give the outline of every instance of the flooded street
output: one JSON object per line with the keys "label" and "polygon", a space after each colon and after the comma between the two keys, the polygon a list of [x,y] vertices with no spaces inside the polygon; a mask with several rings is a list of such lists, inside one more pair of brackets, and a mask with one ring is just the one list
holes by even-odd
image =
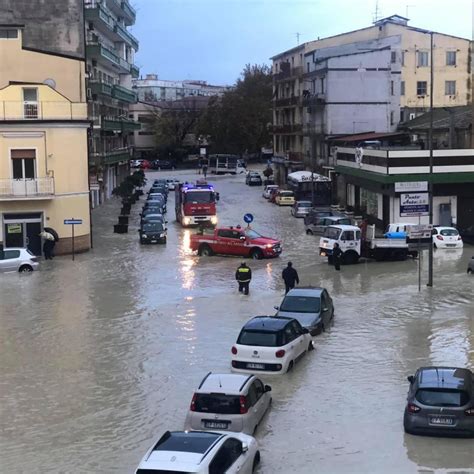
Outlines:
{"label": "flooded street", "polygon": [[[436,364],[474,367],[474,342],[473,277],[466,275],[467,263],[474,249],[466,245],[463,251],[439,250],[435,252],[434,289],[426,289],[426,255],[424,261],[422,292],[418,292],[417,262],[371,262],[345,267],[338,273],[317,255],[318,238],[305,235],[303,220],[291,217],[289,208],[278,208],[261,198],[262,187],[248,188],[243,176],[210,178],[220,193],[218,213],[220,224],[243,225],[244,212],[255,214],[254,229],[283,241],[283,253],[279,259],[248,262],[253,272],[249,298],[238,293],[233,276],[240,260],[228,257],[198,258],[187,249],[191,230],[184,230],[174,222],[174,195],[170,193],[168,208],[168,245],[140,246],[137,234],[141,204],[133,206],[128,235],[112,234],[120,206],[115,200],[94,211],[94,250],[75,259],[60,257],[43,263],[40,273],[0,275],[0,472],[77,472],[132,473],[151,443],[167,429],[182,429],[194,388],[208,371],[230,371],[230,350],[244,322],[253,315],[272,314],[284,295],[281,272],[288,260],[293,261],[303,285],[326,286],[335,303],[335,322],[330,330],[316,338],[316,350],[305,357],[289,375],[265,379],[273,388],[273,405],[257,435],[262,455],[261,473],[359,473],[474,472],[474,440],[416,437],[404,434],[402,420],[408,384],[405,378],[420,366]],[[198,176],[179,172],[148,173],[149,178],[174,176],[191,180]]]}

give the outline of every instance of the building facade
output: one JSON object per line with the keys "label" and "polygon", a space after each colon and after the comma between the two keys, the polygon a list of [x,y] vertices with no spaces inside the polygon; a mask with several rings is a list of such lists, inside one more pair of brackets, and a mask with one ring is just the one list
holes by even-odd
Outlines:
{"label": "building facade", "polygon": [[173,101],[183,99],[187,97],[198,96],[206,97],[219,96],[231,88],[228,86],[210,85],[206,81],[194,80],[175,81],[158,79],[158,74],[147,74],[145,78],[135,79],[133,82],[133,86],[138,95],[139,101],[148,102]]}
{"label": "building facade", "polygon": [[130,115],[134,121],[140,123],[141,127],[140,130],[134,131],[133,138],[133,144],[135,152],[135,157],[138,159],[156,159],[156,148],[155,129],[154,125],[158,115],[162,112],[163,107],[158,104],[152,104],[139,101],[137,103],[132,105],[130,109]]}
{"label": "building facade", "polygon": [[87,92],[89,107],[89,116],[93,123],[90,141],[90,154],[89,158],[92,201],[94,207],[111,196],[112,191],[129,172],[129,162],[133,157],[132,134],[141,126],[130,117],[130,105],[136,102],[137,98],[132,88],[132,79],[140,74],[134,63],[134,55],[139,46],[138,41],[128,29],[136,21],[136,12],[127,0],[85,0],[85,22],[87,69],[88,73]]}
{"label": "building facade", "polygon": [[[6,247],[28,247],[36,256],[41,254],[41,238],[38,234],[46,227],[53,228],[60,236],[55,250],[58,254],[71,252],[71,227],[64,224],[64,220],[74,218],[83,220],[75,229],[75,251],[83,251],[90,248],[90,216],[88,174],[88,122],[85,83],[85,60],[69,55],[70,42],[64,46],[67,53],[49,52],[49,44],[45,42],[45,52],[38,51],[39,44],[33,49],[22,45],[23,38],[35,37],[38,25],[33,25],[33,32],[28,32],[29,26],[14,24],[0,26],[0,127],[0,241]],[[80,37],[80,28],[76,26],[76,37]]]}
{"label": "building facade", "polygon": [[[330,37],[309,42],[273,57],[274,91],[273,107],[274,111],[274,152],[278,160],[289,162],[306,159],[314,166],[315,155],[311,156],[312,147],[305,149],[303,137],[304,120],[303,91],[307,90],[304,85],[305,75],[316,69],[319,62],[318,51],[339,46],[394,37],[400,37],[400,46],[397,51],[395,47],[391,53],[389,65],[400,65],[399,93],[400,101],[395,122],[401,122],[412,119],[429,108],[430,48],[431,35],[429,31],[407,25],[408,19],[395,15],[376,22],[370,27]],[[433,63],[434,75],[434,107],[446,107],[466,105],[471,101],[470,44],[469,40],[435,32],[433,36],[434,44],[434,59]],[[289,121],[284,126],[275,121],[277,111]],[[321,70],[320,75],[329,89],[329,81]],[[324,108],[324,103],[318,103],[320,108]],[[355,116],[353,122],[360,121]]]}

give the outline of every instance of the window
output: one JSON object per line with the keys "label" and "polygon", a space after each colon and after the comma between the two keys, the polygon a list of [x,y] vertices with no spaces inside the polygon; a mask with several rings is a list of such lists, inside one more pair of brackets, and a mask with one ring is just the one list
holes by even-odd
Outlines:
{"label": "window", "polygon": [[265,390],[263,384],[259,379],[255,380],[254,384],[257,397],[257,400],[259,400],[265,392]]}
{"label": "window", "polygon": [[299,322],[297,321],[292,321],[291,325],[292,325],[294,331],[297,336],[298,337],[303,334],[302,328]]}
{"label": "window", "polygon": [[341,240],[344,241],[350,241],[354,240],[354,235],[353,231],[344,231],[341,236]]}
{"label": "window", "polygon": [[35,150],[24,149],[26,150],[11,150],[12,170],[12,179],[35,179]]}
{"label": "window", "polygon": [[306,63],[307,67],[307,71],[309,74],[310,70],[310,63],[308,62]]}
{"label": "window", "polygon": [[194,401],[195,403],[195,411],[203,413],[228,414],[240,414],[240,400],[238,395],[229,395],[217,393],[206,394],[202,393],[196,393]]}
{"label": "window", "polygon": [[456,66],[456,51],[447,51],[446,54],[446,65],[449,66]]}
{"label": "window", "polygon": [[19,258],[20,256],[20,251],[18,250],[4,250],[3,255],[4,253],[4,260]]}
{"label": "window", "polygon": [[237,342],[238,344],[254,346],[271,347],[276,347],[281,345],[281,340],[279,340],[278,333],[272,332],[264,332],[243,330],[240,334]]}
{"label": "window", "polygon": [[426,51],[418,51],[418,59],[417,66],[420,67],[427,67],[428,65],[428,52]]}
{"label": "window", "polygon": [[229,438],[231,439],[226,440],[222,446],[216,454],[209,466],[209,474],[221,474],[227,471],[234,463],[238,459],[242,453],[242,443],[238,440],[234,438]]}
{"label": "window", "polygon": [[296,339],[297,335],[291,325],[287,325],[284,330],[285,339],[284,344],[287,344],[291,342],[295,339]]}
{"label": "window", "polygon": [[456,81],[445,81],[445,95],[455,95],[456,93]]}
{"label": "window", "polygon": [[323,76],[320,80],[321,93],[324,94],[325,92],[325,79]]}
{"label": "window", "polygon": [[16,29],[0,29],[0,39],[17,39],[18,37],[18,30]]}
{"label": "window", "polygon": [[456,390],[428,388],[429,389],[422,389],[418,390],[415,397],[421,403],[425,405],[443,407],[459,407],[464,405],[469,402],[469,395],[467,392],[460,390]]}
{"label": "window", "polygon": [[390,124],[393,125],[394,125],[394,111],[391,111],[390,114]]}
{"label": "window", "polygon": [[419,96],[423,96],[427,94],[427,82],[425,81],[418,81],[417,84],[417,95]]}
{"label": "window", "polygon": [[312,313],[319,312],[320,308],[320,299],[316,297],[298,296],[286,296],[281,304],[280,311],[290,312],[305,313]]}
{"label": "window", "polygon": [[405,51],[402,51],[401,58],[401,63],[403,67],[405,64]]}
{"label": "window", "polygon": [[255,386],[252,384],[249,389],[247,396],[248,408],[253,407],[256,403],[258,399],[257,392]]}
{"label": "window", "polygon": [[38,104],[37,89],[35,88],[23,88],[24,112],[24,119],[38,119]]}
{"label": "window", "polygon": [[391,94],[393,97],[394,93],[394,82],[392,79],[391,84]]}
{"label": "window", "polygon": [[400,95],[403,96],[405,95],[405,81],[401,81],[400,86]]}
{"label": "window", "polygon": [[396,63],[396,53],[397,52],[393,51],[391,53],[391,61],[392,65],[394,63]]}

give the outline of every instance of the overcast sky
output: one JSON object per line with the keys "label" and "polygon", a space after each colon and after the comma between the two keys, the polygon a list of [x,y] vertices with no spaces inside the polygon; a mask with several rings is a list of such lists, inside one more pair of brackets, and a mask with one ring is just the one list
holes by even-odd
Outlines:
{"label": "overcast sky", "polygon": [[[137,10],[137,21],[132,31],[141,44],[136,60],[143,76],[147,73],[157,73],[161,79],[181,80],[188,79],[204,80],[214,84],[233,84],[247,63],[270,64],[269,57],[297,45],[296,33],[300,33],[300,43],[372,25],[377,0],[130,0]],[[472,39],[472,0],[379,0],[379,17],[397,14],[410,18],[410,25]]]}

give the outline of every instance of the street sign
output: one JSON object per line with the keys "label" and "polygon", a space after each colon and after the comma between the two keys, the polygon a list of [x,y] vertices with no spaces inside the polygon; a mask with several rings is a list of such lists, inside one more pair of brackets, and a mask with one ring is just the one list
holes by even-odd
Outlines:
{"label": "street sign", "polygon": [[413,225],[409,226],[408,231],[408,239],[414,239],[412,240],[419,239],[431,239],[432,235],[433,225],[429,224],[425,224],[427,225]]}
{"label": "street sign", "polygon": [[254,218],[252,214],[248,213],[244,215],[244,221],[249,224],[252,222],[253,222]]}
{"label": "street sign", "polygon": [[72,218],[74,219],[65,219],[64,221],[64,225],[79,225],[83,223],[82,219],[76,219]]}
{"label": "street sign", "polygon": [[400,217],[418,216],[422,216],[429,215],[429,197],[428,193],[412,193],[408,194],[400,194]]}
{"label": "street sign", "polygon": [[428,182],[426,181],[420,181],[416,182],[396,182],[395,185],[395,192],[405,193],[410,192],[424,192],[428,190]]}

